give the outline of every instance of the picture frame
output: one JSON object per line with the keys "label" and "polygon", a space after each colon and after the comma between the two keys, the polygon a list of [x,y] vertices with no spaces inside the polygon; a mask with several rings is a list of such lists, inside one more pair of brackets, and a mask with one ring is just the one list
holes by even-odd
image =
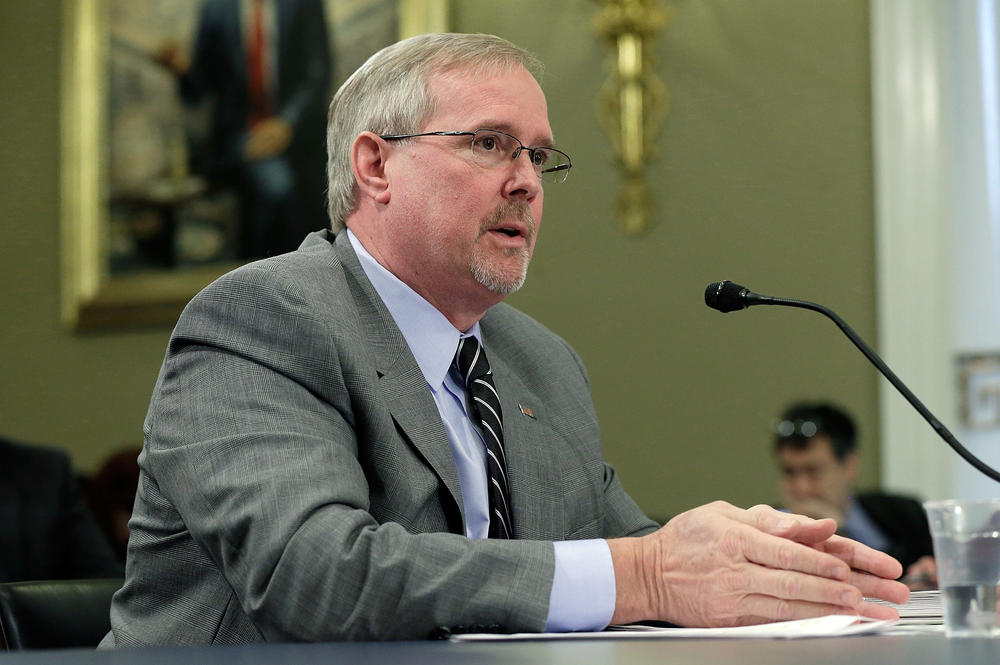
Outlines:
{"label": "picture frame", "polygon": [[[225,192],[209,203],[207,189],[170,150],[152,148],[136,153],[165,108],[180,108],[167,73],[158,72],[151,44],[165,28],[163,13],[183,11],[185,3],[162,3],[157,0],[63,0],[64,27],[61,126],[60,218],[62,291],[61,317],[64,324],[74,331],[102,331],[173,325],[185,304],[210,281],[250,259],[230,255],[232,208],[226,208]],[[448,30],[449,0],[322,0],[331,30],[331,92],[365,57],[394,40],[417,34]],[[184,229],[179,236],[169,236],[170,257],[164,261],[161,242],[156,254],[137,239],[137,229]],[[344,37],[338,40],[339,21],[362,21],[384,39],[373,39],[357,29],[343,30]],[[194,9],[202,0],[187,0],[188,16],[168,16],[186,27],[190,43]],[[112,104],[130,93],[144,98],[142,107]],[[135,29],[136,20],[143,20],[141,2],[149,6],[149,29]],[[170,171],[170,177],[153,182],[147,172]],[[129,110],[127,129],[119,121],[122,107]],[[132,72],[123,83],[118,71]],[[387,20],[396,22],[390,31]],[[121,180],[134,186],[122,187]]]}
{"label": "picture frame", "polygon": [[980,352],[982,353],[958,354],[957,361],[961,426],[977,432],[1000,430],[1000,352]]}

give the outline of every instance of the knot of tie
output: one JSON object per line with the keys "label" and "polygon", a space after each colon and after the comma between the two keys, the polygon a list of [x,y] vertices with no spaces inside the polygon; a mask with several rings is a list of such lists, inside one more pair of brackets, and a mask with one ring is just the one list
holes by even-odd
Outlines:
{"label": "knot of tie", "polygon": [[491,373],[491,369],[484,351],[475,337],[468,337],[460,340],[455,358],[455,362],[458,369],[467,385]]}

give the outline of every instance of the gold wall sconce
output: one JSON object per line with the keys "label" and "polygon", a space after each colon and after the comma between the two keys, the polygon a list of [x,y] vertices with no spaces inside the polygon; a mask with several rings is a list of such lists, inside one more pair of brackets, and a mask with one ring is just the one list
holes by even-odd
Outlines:
{"label": "gold wall sconce", "polygon": [[668,99],[666,87],[654,72],[650,46],[659,32],[672,18],[670,11],[659,6],[658,0],[604,0],[593,20],[594,30],[607,41],[613,50],[609,59],[611,73],[601,90],[598,106],[598,118],[609,136],[618,162],[622,168],[624,181],[618,199],[618,213],[621,226],[628,235],[635,235],[644,232],[652,212],[652,199],[644,176],[647,165],[655,155],[654,142],[666,113]]}

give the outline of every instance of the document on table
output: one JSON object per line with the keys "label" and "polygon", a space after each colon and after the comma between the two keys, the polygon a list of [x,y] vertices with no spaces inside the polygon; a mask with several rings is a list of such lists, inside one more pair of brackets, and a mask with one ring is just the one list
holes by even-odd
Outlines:
{"label": "document on table", "polygon": [[903,626],[914,625],[943,625],[943,607],[941,595],[939,590],[930,590],[926,591],[912,591],[909,601],[901,606],[877,599],[866,599],[867,602],[886,605],[895,608],[900,616],[899,625]]}
{"label": "document on table", "polygon": [[850,615],[831,615],[799,620],[729,628],[672,628],[637,625],[613,626],[602,632],[489,634],[483,633],[451,635],[450,640],[460,642],[501,641],[587,640],[706,638],[768,638],[789,639],[854,635],[880,632],[894,625],[895,621],[874,620]]}

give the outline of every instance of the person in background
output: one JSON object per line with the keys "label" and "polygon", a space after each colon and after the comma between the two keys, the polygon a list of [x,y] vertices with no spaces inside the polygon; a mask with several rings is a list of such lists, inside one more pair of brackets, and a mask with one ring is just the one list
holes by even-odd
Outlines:
{"label": "person in background", "polygon": [[0,438],[0,582],[59,579],[122,577],[123,568],[95,523],[83,497],[67,455],[59,450],[23,444]]}
{"label": "person in background", "polygon": [[845,410],[828,403],[801,402],[790,405],[778,420],[774,437],[774,450],[780,470],[783,507],[789,511],[818,519],[829,518],[836,521],[839,533],[890,555],[900,561],[906,571],[904,579],[912,589],[936,588],[936,568],[934,564],[932,542],[926,515],[920,502],[913,498],[876,491],[856,492],[856,485],[860,464],[855,423]]}

